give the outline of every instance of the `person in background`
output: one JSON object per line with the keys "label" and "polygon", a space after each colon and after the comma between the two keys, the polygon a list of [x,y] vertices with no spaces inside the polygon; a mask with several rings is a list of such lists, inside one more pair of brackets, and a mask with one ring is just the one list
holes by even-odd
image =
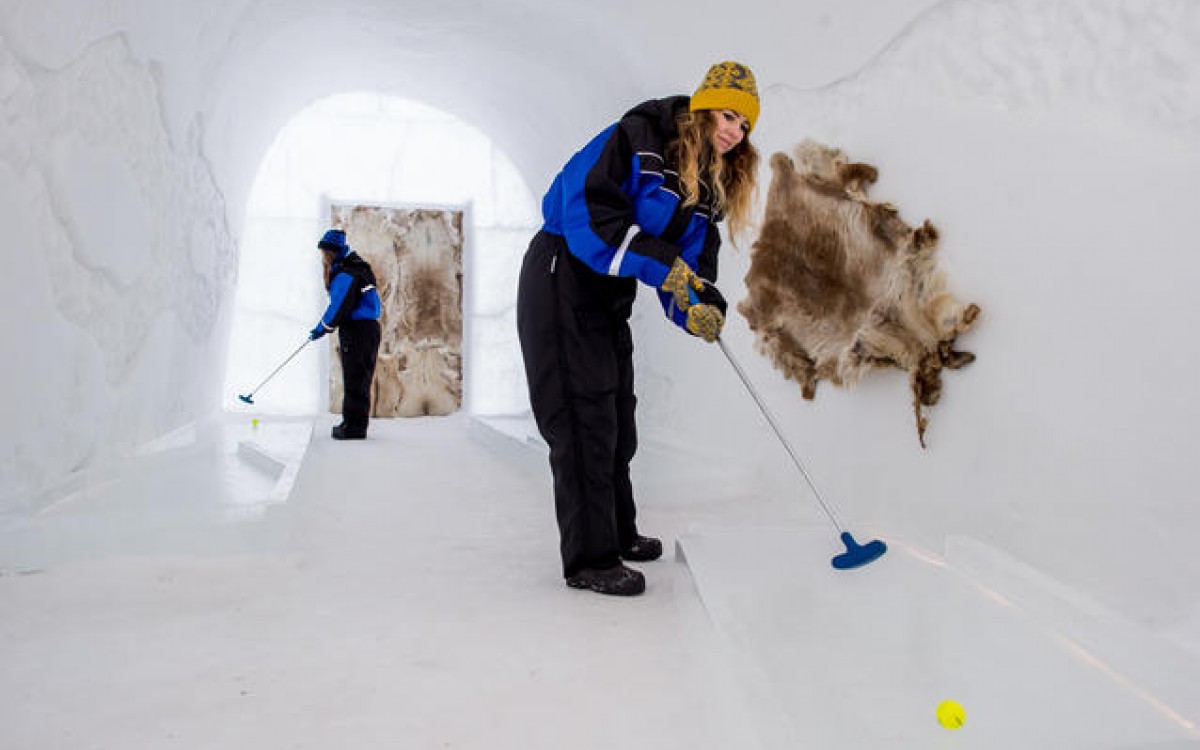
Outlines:
{"label": "person in background", "polygon": [[748,137],[759,115],[759,99],[752,71],[736,61],[713,65],[694,94],[647,101],[633,108],[574,155],[557,176],[543,199],[544,225],[529,244],[519,279],[517,323],[533,412],[540,432],[549,445],[563,572],[567,586],[614,595],[637,595],[645,590],[644,574],[623,564],[655,560],[662,555],[662,541],[639,534],[629,465],[636,449],[633,343],[628,322],[639,282],[655,289],[668,319],[704,342],[716,342],[724,323],[726,302],[715,285],[721,239],[716,225],[727,216],[733,237],[749,225],[759,157]]}
{"label": "person in background", "polygon": [[381,304],[376,287],[376,280],[370,265],[348,246],[344,230],[329,229],[316,246],[321,249],[325,280],[330,302],[320,321],[310,332],[310,340],[317,340],[336,328],[339,332],[339,351],[344,387],[341,423],[332,427],[331,436],[337,440],[362,439],[366,437],[370,411],[370,393],[381,336],[380,324]]}

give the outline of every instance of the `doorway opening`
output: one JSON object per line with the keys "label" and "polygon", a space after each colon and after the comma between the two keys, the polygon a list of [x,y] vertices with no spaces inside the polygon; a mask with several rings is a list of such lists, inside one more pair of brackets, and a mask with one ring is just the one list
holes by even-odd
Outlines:
{"label": "doorway opening", "polygon": [[[320,100],[295,115],[280,132],[264,158],[251,191],[240,241],[240,265],[226,373],[226,409],[242,408],[235,396],[256,386],[304,341],[327,304],[316,241],[333,222],[333,207],[348,205],[443,210],[449,207],[462,210],[462,407],[478,417],[527,414],[528,401],[515,324],[515,298],[521,256],[541,221],[536,200],[512,162],[483,132],[451,115],[417,102],[374,93],[347,93]],[[327,411],[329,403],[328,375],[330,364],[328,346],[307,346],[254,395],[255,409],[265,414],[306,415]]]}

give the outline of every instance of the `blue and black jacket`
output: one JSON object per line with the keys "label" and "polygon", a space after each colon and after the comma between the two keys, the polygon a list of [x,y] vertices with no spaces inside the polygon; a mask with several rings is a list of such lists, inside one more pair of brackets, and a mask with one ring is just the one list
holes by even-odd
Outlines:
{"label": "blue and black jacket", "polygon": [[348,249],[333,262],[329,277],[328,290],[331,301],[320,321],[327,331],[335,329],[348,320],[379,320],[381,313],[381,303],[376,287],[375,275],[369,264],[352,250]]}
{"label": "blue and black jacket", "polygon": [[720,237],[716,224],[721,218],[711,208],[711,189],[702,184],[699,202],[683,210],[678,171],[667,146],[679,135],[675,116],[690,103],[686,95],[647,101],[627,112],[620,121],[606,128],[566,163],[543,199],[544,231],[563,236],[572,254],[597,273],[615,277],[634,277],[657,290],[666,315],[686,331],[686,314],[676,308],[672,295],[659,290],[675,259],[679,256],[704,280],[715,284]]}

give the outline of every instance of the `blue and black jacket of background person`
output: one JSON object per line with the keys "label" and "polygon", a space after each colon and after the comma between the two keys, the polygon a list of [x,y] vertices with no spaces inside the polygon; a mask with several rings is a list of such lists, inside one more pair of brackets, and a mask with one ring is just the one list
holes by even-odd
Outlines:
{"label": "blue and black jacket of background person", "polygon": [[710,187],[701,181],[699,201],[686,209],[679,207],[682,201],[678,175],[665,148],[678,134],[676,115],[689,106],[689,96],[676,96],[644,102],[625,114],[620,121],[605,129],[569,160],[554,181],[543,200],[544,231],[565,237],[570,251],[596,273],[614,277],[634,277],[656,289],[666,315],[686,331],[687,314],[677,308],[672,295],[660,288],[678,256],[704,281],[716,283],[720,237],[716,224],[723,216],[712,214]]}
{"label": "blue and black jacket of background person", "polygon": [[371,266],[346,244],[344,231],[340,230],[329,230],[318,244],[319,249],[333,251],[336,255],[327,278],[327,286],[330,302],[319,323],[310,331],[310,337],[314,340],[339,327],[347,320],[378,320],[381,315],[381,304],[376,287],[376,280]]}

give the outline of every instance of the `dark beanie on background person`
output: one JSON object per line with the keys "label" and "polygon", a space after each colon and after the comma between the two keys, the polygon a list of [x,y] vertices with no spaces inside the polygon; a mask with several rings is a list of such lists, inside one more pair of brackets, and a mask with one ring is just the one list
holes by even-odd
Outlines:
{"label": "dark beanie on background person", "polygon": [[317,245],[319,249],[334,251],[341,254],[348,250],[349,248],[346,242],[346,236],[344,231],[339,229],[332,229],[327,231]]}
{"label": "dark beanie on background person", "polygon": [[760,102],[754,75],[746,65],[731,61],[724,61],[711,66],[702,82],[690,100],[690,111],[730,109],[746,117],[751,131],[755,125],[760,111]]}

